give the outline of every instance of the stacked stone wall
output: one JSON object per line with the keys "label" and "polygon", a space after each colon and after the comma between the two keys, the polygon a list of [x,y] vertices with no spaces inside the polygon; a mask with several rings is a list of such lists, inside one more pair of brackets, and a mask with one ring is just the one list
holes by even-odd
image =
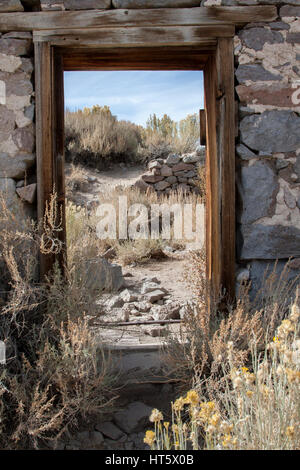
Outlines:
{"label": "stacked stone wall", "polygon": [[[19,208],[23,205],[26,215],[35,216],[35,209],[36,185],[35,164],[34,88],[32,78],[34,68],[32,36],[31,32],[11,32],[0,35],[0,191],[4,192],[9,208]],[[27,186],[26,191],[23,186]],[[21,200],[25,204],[20,204]]]}
{"label": "stacked stone wall", "polygon": [[[290,270],[289,278],[294,278],[299,272],[300,242],[300,73],[300,6],[284,5],[278,8],[278,19],[270,23],[251,23],[242,28],[235,36],[235,52],[236,97],[238,101],[239,117],[239,134],[236,144],[237,187],[238,191],[237,211],[238,259],[249,271],[243,274],[250,277],[256,290],[267,266],[273,267],[276,259],[280,260],[275,268],[279,274],[288,261]],[[280,3],[272,0],[272,4]]]}
{"label": "stacked stone wall", "polygon": [[199,173],[205,165],[205,147],[199,147],[198,150],[192,153],[180,155],[176,154],[171,154],[165,159],[159,158],[150,161],[148,165],[148,171],[133,185],[143,191],[152,190],[156,191],[158,195],[170,193],[172,191],[177,191],[188,194],[189,193],[200,193],[199,186]]}

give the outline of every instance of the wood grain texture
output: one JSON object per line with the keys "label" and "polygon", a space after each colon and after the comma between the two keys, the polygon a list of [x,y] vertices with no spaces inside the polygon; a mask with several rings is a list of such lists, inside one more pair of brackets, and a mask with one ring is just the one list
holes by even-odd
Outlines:
{"label": "wood grain texture", "polygon": [[58,212],[59,218],[58,223],[61,222],[62,230],[57,233],[57,237],[62,243],[62,249],[57,258],[63,274],[64,273],[67,259],[66,240],[66,225],[65,202],[65,146],[64,123],[64,81],[63,58],[61,54],[57,51],[54,51],[53,58],[52,102],[53,112],[53,140],[54,152],[53,156],[54,178],[54,183],[57,196]]}
{"label": "wood grain texture", "polygon": [[233,43],[232,39],[220,38],[218,42],[216,53],[208,62],[204,71],[205,93],[207,158],[206,163],[207,202],[206,223],[207,276],[210,283],[212,294],[217,296],[222,292],[226,294],[226,300],[233,300],[235,292],[235,121]]}
{"label": "wood grain texture", "polygon": [[220,201],[221,195],[219,185],[219,173],[217,143],[217,88],[216,65],[215,56],[211,56],[204,70],[204,76],[206,123],[206,219],[206,274],[210,289],[208,297],[208,301],[210,301],[210,294],[214,293],[218,294],[221,286],[221,235],[220,212]]}
{"label": "wood grain texture", "polygon": [[229,300],[233,300],[235,292],[235,112],[234,89],[234,64],[233,41],[230,39],[221,38],[218,42],[216,54],[217,88],[219,97],[218,102],[218,112],[217,133],[218,143],[221,198],[220,214],[221,222],[221,284],[226,290],[226,294]]}
{"label": "wood grain texture", "polygon": [[198,27],[184,26],[180,28],[171,26],[169,27],[155,27],[121,28],[109,28],[74,30],[47,30],[33,33],[33,42],[50,41],[53,46],[66,46],[82,48],[85,47],[114,47],[143,46],[168,45],[172,46],[206,44],[213,44],[215,39],[219,37],[234,37],[234,27],[231,25],[215,25]]}
{"label": "wood grain texture", "polygon": [[[53,190],[54,177],[53,154],[52,99],[52,49],[50,43],[37,43],[35,46],[35,83],[36,105],[36,147],[37,169],[37,203],[38,221],[42,224],[44,216],[46,204]],[[40,254],[40,277],[42,280],[54,263],[54,256]]]}
{"label": "wood grain texture", "polygon": [[267,6],[233,7],[208,7],[173,9],[118,10],[114,10],[66,11],[32,12],[25,13],[0,13],[0,31],[31,31],[35,30],[92,28],[125,27],[168,26],[199,26],[225,24],[241,25],[251,22],[263,22],[274,21],[277,16],[277,10],[275,6]]}
{"label": "wood grain texture", "polygon": [[63,59],[64,70],[68,71],[85,70],[117,70],[203,70],[208,59],[211,53],[211,49],[205,49],[197,47],[192,48],[184,46],[179,47],[163,46],[161,47],[154,47],[118,48],[86,49],[81,51],[77,48],[60,48]]}

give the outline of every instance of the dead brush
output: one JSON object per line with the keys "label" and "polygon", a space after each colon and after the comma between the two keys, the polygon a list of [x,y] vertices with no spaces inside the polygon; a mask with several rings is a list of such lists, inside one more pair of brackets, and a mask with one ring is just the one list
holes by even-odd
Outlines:
{"label": "dead brush", "polygon": [[[182,238],[178,239],[174,237],[172,213],[171,215],[171,229],[169,238],[164,238],[161,232],[158,232],[156,238],[146,238],[121,240],[117,237],[113,239],[98,240],[98,246],[102,248],[102,254],[110,247],[114,248],[117,260],[125,265],[133,263],[144,263],[153,258],[161,258],[166,257],[163,250],[167,246],[177,249],[184,249],[187,243],[191,241],[185,238],[184,233]],[[111,204],[115,210],[115,214],[118,214],[119,209],[120,197],[126,197],[126,202],[128,208],[136,204],[141,204],[145,206],[147,210],[147,214],[146,219],[143,219],[148,226],[151,236],[151,205],[164,205],[168,207],[179,205],[183,210],[184,204],[191,204],[193,211],[193,216],[195,215],[196,205],[202,203],[201,196],[194,194],[186,194],[181,191],[175,191],[167,195],[158,196],[155,191],[144,193],[133,187],[118,187],[113,189],[107,194],[103,194],[100,200],[100,204]],[[73,223],[67,221],[67,225],[73,235],[77,223],[84,225],[87,223],[87,214],[82,210],[81,215],[77,214],[77,221],[73,222],[76,216],[74,208],[73,213],[69,214],[67,209],[67,220],[71,216]],[[95,229],[97,222],[96,210],[89,215],[89,221]],[[118,233],[119,228],[119,220],[117,216],[116,233]],[[129,217],[129,223],[133,219]],[[95,233],[93,238],[97,238]],[[111,216],[114,217],[114,212]]]}
{"label": "dead brush", "polygon": [[111,403],[115,395],[109,357],[104,354],[93,333],[88,327],[87,316],[92,304],[91,294],[72,272],[77,269],[75,265],[66,268],[66,277],[63,278],[57,266],[44,282],[38,282],[36,260],[40,249],[49,254],[57,253],[60,246],[57,237],[60,225],[60,218],[54,194],[49,202],[42,228],[30,223],[25,227],[24,223],[18,224],[18,218],[7,208],[2,197],[0,244],[1,262],[7,273],[7,283],[9,287],[4,304],[0,311],[0,336],[6,346],[7,363],[0,366],[0,445],[2,449],[24,449],[44,447],[47,441],[56,440],[66,433],[82,419],[92,414],[97,414]]}
{"label": "dead brush", "polygon": [[[265,343],[273,338],[276,329],[288,312],[292,296],[299,281],[299,276],[292,281],[288,281],[288,267],[284,268],[280,276],[276,275],[276,264],[271,271],[267,271],[260,290],[257,294],[256,298],[251,300],[249,294],[250,285],[241,285],[235,305],[227,305],[227,312],[218,308],[222,299],[221,294],[212,296],[205,274],[205,251],[192,253],[186,281],[189,285],[193,285],[194,301],[187,310],[179,337],[174,337],[170,335],[164,351],[164,358],[167,372],[179,379],[181,389],[187,390],[192,385],[201,384],[210,399],[217,389],[222,389],[224,382],[224,371],[228,366],[228,343],[232,344],[235,352],[232,362],[231,367],[237,367],[247,364],[251,357],[250,341],[253,335],[256,339],[256,345],[257,351],[262,351]],[[210,295],[210,310],[206,306],[207,294]]]}

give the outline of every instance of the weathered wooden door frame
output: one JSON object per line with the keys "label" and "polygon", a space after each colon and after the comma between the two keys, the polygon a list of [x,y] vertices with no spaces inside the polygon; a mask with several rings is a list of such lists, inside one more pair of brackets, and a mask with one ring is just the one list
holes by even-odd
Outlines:
{"label": "weathered wooden door frame", "polygon": [[[176,44],[178,58],[182,49],[203,50],[203,61],[198,59],[199,69],[204,69],[207,156],[206,167],[207,190],[206,231],[207,277],[215,293],[223,289],[231,299],[234,295],[235,257],[235,203],[234,96],[233,31],[232,26],[220,30],[226,32],[226,37],[201,38],[198,44]],[[80,38],[80,32],[76,31],[76,35],[69,34],[66,47],[63,37],[56,32],[52,42],[50,32],[36,32],[35,38],[36,127],[38,187],[38,218],[43,219],[46,202],[55,188],[58,194],[58,201],[64,215],[64,204],[65,198],[63,169],[64,165],[64,123],[63,74],[64,70],[81,70],[81,60],[84,64],[85,70],[105,70],[149,69],[149,64],[155,67],[155,60],[161,65],[155,69],[174,69],[176,65],[176,51],[152,61],[150,44],[146,49],[140,43],[135,47],[130,43],[132,63],[129,59],[121,64],[115,56],[110,65],[101,65],[101,48],[93,49],[76,49],[75,45],[86,46],[86,30],[82,42]],[[42,277],[47,273],[53,264],[55,257],[42,255],[40,262],[40,272]],[[187,59],[186,64],[184,57],[188,57],[185,50],[180,59],[183,69],[189,69],[188,60],[192,61],[190,69],[195,69],[197,60]],[[175,44],[155,44],[157,50],[171,51]],[[146,51],[146,58],[139,60],[135,54],[137,50]],[[64,229],[60,234],[62,241],[66,241],[65,224]],[[106,45],[105,56],[109,55],[109,49]],[[173,58],[168,68],[168,56]]]}

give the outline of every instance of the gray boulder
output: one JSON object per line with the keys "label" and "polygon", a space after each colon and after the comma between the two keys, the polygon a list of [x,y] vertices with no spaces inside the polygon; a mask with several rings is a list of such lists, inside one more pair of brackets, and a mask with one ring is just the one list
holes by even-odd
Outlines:
{"label": "gray boulder", "polygon": [[118,291],[124,284],[124,279],[122,273],[122,267],[119,265],[110,263],[110,262],[103,258],[98,257],[93,259],[87,260],[83,263],[80,276],[83,272],[85,276],[85,284],[89,289],[99,291],[99,292],[104,291],[110,292],[113,291]]}
{"label": "gray boulder", "polygon": [[129,404],[127,408],[114,414],[114,420],[118,427],[126,433],[128,434],[131,433],[144,430],[144,427],[148,424],[149,426],[149,418],[153,409],[141,402],[136,401]]}
{"label": "gray boulder", "polygon": [[256,114],[244,117],[240,124],[241,138],[242,142],[253,150],[277,153],[295,151],[300,145],[300,118],[297,113],[290,111],[270,110],[272,111],[266,111],[261,114]]}

